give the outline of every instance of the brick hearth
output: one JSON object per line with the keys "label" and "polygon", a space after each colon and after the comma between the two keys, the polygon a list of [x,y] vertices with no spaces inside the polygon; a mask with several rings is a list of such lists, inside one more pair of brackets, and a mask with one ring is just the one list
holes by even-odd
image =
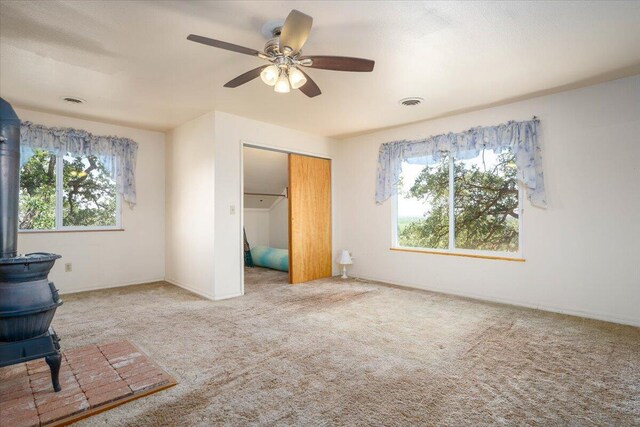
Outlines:
{"label": "brick hearth", "polygon": [[0,369],[0,417],[5,425],[14,427],[65,424],[162,389],[175,385],[174,379],[156,365],[139,349],[130,341],[119,341],[106,344],[94,345],[73,349],[63,353],[62,366],[60,372],[60,382],[63,390],[55,394],[52,388],[49,369],[43,359],[6,367]]}

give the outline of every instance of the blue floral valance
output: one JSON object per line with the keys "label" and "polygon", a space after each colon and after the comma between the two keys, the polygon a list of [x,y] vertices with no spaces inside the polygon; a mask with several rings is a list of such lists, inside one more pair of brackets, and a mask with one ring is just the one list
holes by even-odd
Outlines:
{"label": "blue floral valance", "polygon": [[518,122],[512,121],[497,126],[473,128],[460,133],[451,133],[433,136],[423,139],[411,141],[404,140],[385,143],[380,145],[377,174],[376,203],[381,204],[397,192],[403,162],[428,165],[437,163],[446,153],[452,154],[457,159],[469,159],[478,156],[483,149],[488,149],[497,153],[507,148],[514,154],[519,181],[525,186],[529,200],[534,206],[546,207],[546,200],[543,176],[541,151],[538,144],[539,120],[535,118],[533,120]]}
{"label": "blue floral valance", "polygon": [[86,131],[70,128],[51,128],[41,125],[28,122],[21,122],[21,166],[28,161],[33,154],[35,149],[40,149],[58,155],[89,156],[95,156],[99,158],[117,184],[118,191],[122,194],[124,200],[132,207],[136,204],[135,172],[138,144],[131,139],[112,136],[96,136]]}

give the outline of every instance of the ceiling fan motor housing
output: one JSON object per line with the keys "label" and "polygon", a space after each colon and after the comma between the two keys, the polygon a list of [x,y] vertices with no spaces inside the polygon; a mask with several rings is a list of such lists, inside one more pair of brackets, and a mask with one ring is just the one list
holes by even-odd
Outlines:
{"label": "ceiling fan motor housing", "polygon": [[272,56],[276,56],[279,55],[279,37],[273,37],[267,41],[264,48],[264,52],[268,55]]}

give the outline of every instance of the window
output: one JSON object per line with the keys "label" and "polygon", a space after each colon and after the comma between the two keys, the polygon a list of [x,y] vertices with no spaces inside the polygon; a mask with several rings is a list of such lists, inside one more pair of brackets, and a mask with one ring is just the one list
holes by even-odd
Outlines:
{"label": "window", "polygon": [[492,150],[483,150],[479,156],[469,159],[457,159],[446,155],[439,163],[427,166],[403,163],[397,201],[395,246],[428,249],[464,253],[516,254],[520,252],[520,207],[521,193],[517,184],[515,158],[508,149],[495,154]]}
{"label": "window", "polygon": [[23,166],[20,173],[20,203],[19,226],[20,230],[73,230],[96,229],[113,229],[120,228],[120,198],[116,190],[116,183],[111,177],[104,164],[95,156],[57,156],[37,149],[34,154]]}

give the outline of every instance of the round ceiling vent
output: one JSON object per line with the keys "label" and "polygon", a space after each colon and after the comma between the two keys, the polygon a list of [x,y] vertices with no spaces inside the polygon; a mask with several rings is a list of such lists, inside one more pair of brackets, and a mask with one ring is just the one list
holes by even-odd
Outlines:
{"label": "round ceiling vent", "polygon": [[84,104],[86,101],[83,99],[78,97],[74,97],[68,96],[69,97],[64,97],[61,99],[67,103],[76,105],[79,104]]}
{"label": "round ceiling vent", "polygon": [[407,97],[409,98],[404,98],[399,101],[400,104],[404,106],[410,107],[420,105],[424,100],[423,98],[419,97]]}

